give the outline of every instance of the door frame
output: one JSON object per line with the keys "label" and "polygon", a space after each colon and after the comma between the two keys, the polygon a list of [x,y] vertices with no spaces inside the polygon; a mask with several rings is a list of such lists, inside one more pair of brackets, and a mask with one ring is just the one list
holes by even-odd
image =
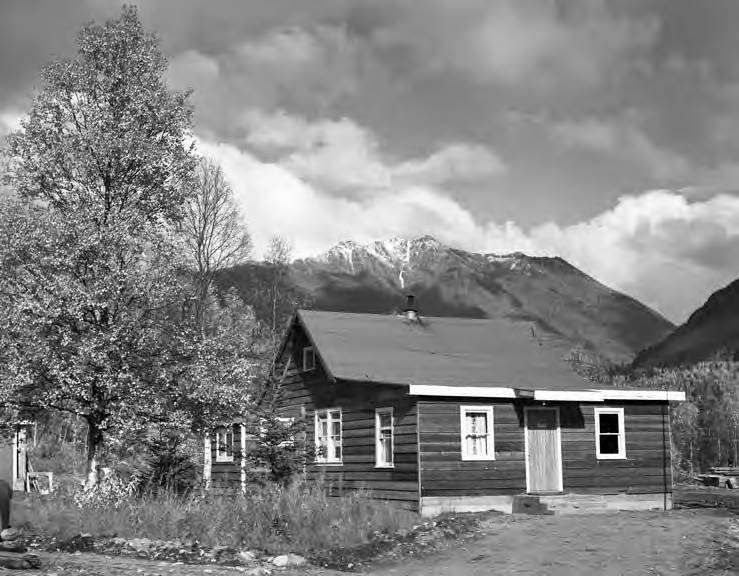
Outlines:
{"label": "door frame", "polygon": [[560,406],[524,406],[524,425],[525,447],[526,483],[526,492],[531,494],[530,485],[530,459],[528,433],[528,417],[529,411],[540,410],[555,410],[556,418],[557,459],[560,475],[559,473],[558,491],[563,493],[563,473],[562,450],[561,435]]}

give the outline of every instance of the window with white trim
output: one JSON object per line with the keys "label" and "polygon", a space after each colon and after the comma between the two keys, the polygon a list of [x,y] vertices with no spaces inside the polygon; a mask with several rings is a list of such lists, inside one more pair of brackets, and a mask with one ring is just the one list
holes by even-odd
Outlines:
{"label": "window with white trim", "polygon": [[595,429],[596,455],[597,459],[625,459],[625,443],[624,408],[601,408],[595,407]]}
{"label": "window with white trim", "polygon": [[462,460],[494,460],[493,415],[493,406],[460,406]]}
{"label": "window with white trim", "polygon": [[341,408],[315,410],[315,436],[316,456],[315,461],[319,463],[342,463],[342,429]]}
{"label": "window with white trim", "polygon": [[233,426],[228,427],[221,427],[216,430],[215,435],[215,440],[216,462],[233,462],[233,445],[234,441]]}
{"label": "window with white trim", "polygon": [[375,415],[376,443],[376,467],[383,467],[392,468],[394,464],[393,412],[393,407],[388,408],[376,408]]}
{"label": "window with white trim", "polygon": [[303,371],[309,371],[314,370],[316,366],[315,351],[312,346],[307,346],[303,348]]}

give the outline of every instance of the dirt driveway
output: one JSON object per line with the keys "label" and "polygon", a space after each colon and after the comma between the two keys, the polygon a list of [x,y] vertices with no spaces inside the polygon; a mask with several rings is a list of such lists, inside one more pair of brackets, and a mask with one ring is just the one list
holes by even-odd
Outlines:
{"label": "dirt driveway", "polygon": [[[553,576],[602,575],[606,576],[625,575],[633,576],[682,575],[706,576],[739,574],[739,516],[713,511],[680,510],[667,513],[649,512],[569,516],[497,516],[485,522],[479,538],[436,554],[407,560],[395,565],[376,566],[368,572],[373,576],[437,576],[540,575]],[[45,570],[24,572],[29,575],[86,576],[122,576],[132,574],[144,576],[167,576],[171,574],[193,576],[245,574],[244,570],[215,566],[196,566],[91,555],[44,554]],[[340,572],[311,568],[300,572],[272,570],[273,575],[302,574],[306,576],[328,575],[337,576]]]}
{"label": "dirt driveway", "polygon": [[661,512],[622,513],[607,515],[547,516],[530,517],[520,516],[497,517],[485,524],[483,536],[477,540],[465,543],[464,547],[449,550],[432,558],[416,559],[398,566],[389,566],[374,570],[372,575],[415,576],[453,575],[458,576],[521,575],[563,576],[584,575],[614,576],[619,575],[684,575],[707,576],[739,573],[739,516],[706,511],[681,510],[667,513]]}

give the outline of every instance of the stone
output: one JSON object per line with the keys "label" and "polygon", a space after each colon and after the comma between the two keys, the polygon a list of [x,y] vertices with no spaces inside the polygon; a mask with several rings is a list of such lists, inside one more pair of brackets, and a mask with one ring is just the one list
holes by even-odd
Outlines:
{"label": "stone", "polygon": [[19,541],[0,541],[0,551],[20,553],[26,552],[27,548]]}
{"label": "stone", "polygon": [[262,566],[260,566],[253,568],[249,569],[244,572],[247,576],[268,576],[272,573],[270,570]]}
{"label": "stone", "polygon": [[256,555],[252,552],[248,550],[243,550],[238,553],[238,558],[242,563],[247,564],[251,563],[256,561]]}
{"label": "stone", "polygon": [[293,567],[302,566],[306,564],[307,560],[303,557],[299,555],[290,553],[289,554],[276,556],[272,561],[272,564],[278,567]]}
{"label": "stone", "polygon": [[0,540],[7,542],[17,540],[19,536],[19,531],[14,528],[4,528],[0,533]]}
{"label": "stone", "polygon": [[128,541],[126,545],[133,550],[137,552],[146,552],[150,550],[152,546],[152,541],[147,538],[135,538]]}
{"label": "stone", "polygon": [[29,569],[40,568],[41,563],[38,557],[33,554],[23,554],[0,552],[0,567],[15,569]]}

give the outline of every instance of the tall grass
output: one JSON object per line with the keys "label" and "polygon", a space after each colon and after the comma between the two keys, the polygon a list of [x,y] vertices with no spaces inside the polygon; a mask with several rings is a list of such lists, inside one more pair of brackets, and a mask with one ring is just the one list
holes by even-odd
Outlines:
{"label": "tall grass", "polygon": [[323,486],[299,482],[287,487],[272,485],[258,488],[237,496],[199,496],[179,497],[169,494],[132,497],[116,507],[103,505],[78,506],[71,494],[59,494],[49,497],[29,496],[18,501],[13,512],[13,524],[33,533],[62,540],[81,533],[129,538],[142,537],[160,540],[196,540],[206,546],[224,545],[239,548],[261,549],[269,553],[291,551],[303,553],[353,546],[368,542],[375,531],[390,532],[411,526],[419,520],[417,515],[369,497],[368,493],[360,491],[341,497],[330,497]]}

